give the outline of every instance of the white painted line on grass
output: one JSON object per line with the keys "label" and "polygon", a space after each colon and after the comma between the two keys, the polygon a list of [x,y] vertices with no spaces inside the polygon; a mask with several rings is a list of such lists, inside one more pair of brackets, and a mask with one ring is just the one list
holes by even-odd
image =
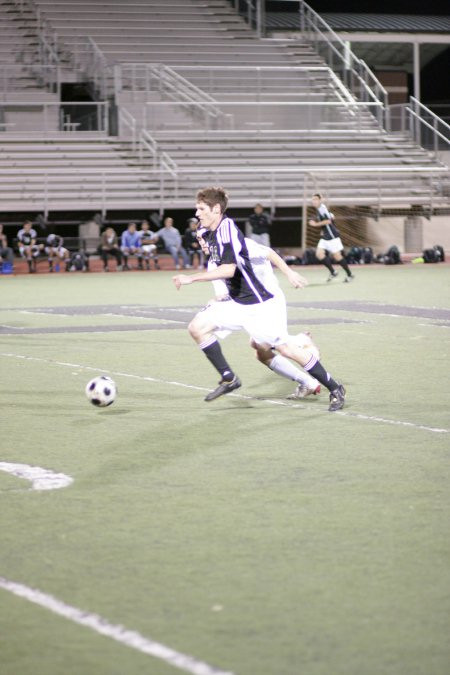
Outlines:
{"label": "white painted line on grass", "polygon": [[37,466],[31,466],[27,464],[0,462],[0,470],[20,478],[31,481],[33,490],[50,490],[63,488],[68,486],[73,483],[73,478],[63,473],[57,473],[51,470],[42,468]]}
{"label": "white painted line on grass", "polygon": [[145,637],[136,631],[130,630],[121,625],[113,624],[97,614],[88,612],[65,603],[50,595],[17,582],[12,581],[0,576],[0,587],[18,596],[47,609],[65,618],[145,654],[155,657],[181,670],[194,675],[234,675],[230,672],[226,672],[211,666],[204,662],[197,660],[189,655],[178,652],[167,646]]}
{"label": "white painted line on grass", "polygon": [[[42,358],[16,354],[12,353],[0,353],[0,357],[7,357],[46,363],[52,365],[74,368],[101,373],[105,373],[111,376],[125,377],[133,379],[167,385],[171,385],[203,392],[210,392],[209,388],[202,387],[181,382],[146,376],[127,373],[78,364],[56,361]],[[450,429],[429,426],[406,421],[385,418],[349,411],[342,410],[331,414],[350,418],[396,426],[405,427],[441,434],[450,434]],[[226,398],[235,398],[252,401],[258,401],[262,403],[292,408],[298,408],[306,410],[309,408],[305,404],[292,403],[287,400],[277,400],[254,396],[235,393],[229,393]],[[327,409],[321,410],[315,409],[315,412],[321,412],[329,414]]]}

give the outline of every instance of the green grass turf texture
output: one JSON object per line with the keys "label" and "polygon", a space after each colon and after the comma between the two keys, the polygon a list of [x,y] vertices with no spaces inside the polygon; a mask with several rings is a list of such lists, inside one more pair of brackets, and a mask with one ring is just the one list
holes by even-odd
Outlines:
{"label": "green grass turf texture", "polygon": [[[169,330],[98,333],[68,333],[0,336],[1,461],[25,463],[64,472],[75,478],[72,487],[46,492],[31,491],[27,482],[0,472],[2,537],[0,575],[43,591],[236,675],[447,675],[450,671],[450,548],[449,433],[437,433],[419,426],[450,429],[449,373],[450,329],[429,319],[359,312],[290,308],[291,334],[308,328],[321,348],[323,364],[348,388],[346,415],[327,413],[327,394],[298,404],[278,405],[294,387],[257,363],[244,333],[233,335],[223,343],[224,352],[244,383],[238,393],[206,405],[202,397],[217,383],[216,373],[189,337],[185,325]],[[1,674],[6,675],[169,675],[181,671],[0,590]],[[20,308],[75,305],[120,304],[198,307],[212,295],[211,285],[198,283],[176,292],[169,273],[42,275],[0,278],[0,324],[25,327],[142,324],[140,319],[89,316],[68,317],[21,313]],[[325,284],[325,269],[304,268],[311,286],[298,292],[281,281],[289,303],[353,300],[423,307],[450,308],[450,269],[447,265],[383,267],[373,266],[355,269],[356,282]],[[114,374],[120,392],[114,406],[99,411],[84,396],[85,383],[98,371],[59,364],[55,361],[153,378],[155,382]],[[393,425],[384,420],[409,422],[416,426]],[[24,360],[3,354],[26,355],[36,360]],[[343,324],[342,318],[361,321]],[[356,413],[381,420],[362,419]]]}

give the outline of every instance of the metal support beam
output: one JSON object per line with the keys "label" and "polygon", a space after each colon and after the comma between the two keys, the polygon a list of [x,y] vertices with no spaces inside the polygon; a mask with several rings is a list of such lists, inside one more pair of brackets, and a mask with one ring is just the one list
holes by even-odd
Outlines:
{"label": "metal support beam", "polygon": [[420,79],[420,44],[416,40],[413,44],[413,68],[414,86],[413,84],[414,97],[420,101],[421,100]]}

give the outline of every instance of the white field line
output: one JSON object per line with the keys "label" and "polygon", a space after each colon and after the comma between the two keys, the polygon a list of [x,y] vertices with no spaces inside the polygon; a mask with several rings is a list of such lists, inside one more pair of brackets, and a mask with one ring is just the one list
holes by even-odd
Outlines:
{"label": "white field line", "polygon": [[51,470],[45,469],[40,467],[23,464],[4,462],[0,462],[0,470],[20,478],[31,481],[33,490],[50,490],[63,488],[68,486],[73,482],[73,478],[63,473],[57,473]]}
{"label": "white field line", "polygon": [[144,636],[137,632],[126,628],[122,625],[112,624],[104,618],[100,616],[64,603],[53,596],[19,583],[12,581],[0,576],[0,588],[10,592],[19,597],[23,598],[65,618],[145,654],[159,659],[185,672],[195,675],[234,675],[231,673],[220,670],[190,656],[176,651],[169,647]]}
{"label": "white field line", "polygon": [[[145,376],[104,369],[78,364],[16,354],[14,353],[0,353],[0,357],[7,357],[40,362],[48,364],[79,369],[101,373],[105,373],[111,376],[123,377],[185,388],[203,392],[209,392],[209,388],[202,387],[171,380],[166,380],[149,376]],[[396,426],[411,428],[435,433],[446,434],[450,434],[450,429],[429,426],[406,421],[385,418],[349,411],[339,411],[332,414],[354,419]],[[307,406],[285,400],[280,400],[268,399],[260,397],[235,393],[231,393],[226,396],[240,399],[256,401],[270,405],[276,405],[285,407],[307,409]],[[328,412],[326,409],[321,412]]]}

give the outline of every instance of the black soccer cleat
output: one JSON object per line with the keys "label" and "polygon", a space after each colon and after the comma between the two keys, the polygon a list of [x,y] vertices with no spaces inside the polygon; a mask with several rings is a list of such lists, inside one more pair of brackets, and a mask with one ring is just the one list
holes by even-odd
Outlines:
{"label": "black soccer cleat", "polygon": [[332,412],[340,410],[344,407],[346,390],[341,383],[336,389],[331,392],[329,397],[330,399],[330,404],[328,410]]}
{"label": "black soccer cleat", "polygon": [[207,401],[211,401],[223,395],[231,392],[236,389],[241,387],[241,381],[235,376],[233,380],[229,381],[222,379],[219,383],[218,387],[207,395],[204,400]]}

